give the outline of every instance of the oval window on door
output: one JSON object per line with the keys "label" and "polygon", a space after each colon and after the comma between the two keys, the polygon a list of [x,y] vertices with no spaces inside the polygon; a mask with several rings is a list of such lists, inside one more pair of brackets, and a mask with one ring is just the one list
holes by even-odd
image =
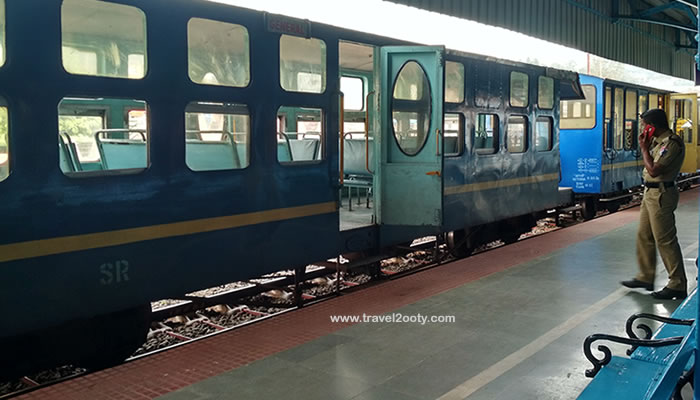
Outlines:
{"label": "oval window on door", "polygon": [[430,86],[426,74],[420,65],[414,61],[408,61],[401,69],[394,83],[392,102],[392,123],[395,140],[402,152],[409,156],[416,156],[425,144],[430,126],[431,108]]}

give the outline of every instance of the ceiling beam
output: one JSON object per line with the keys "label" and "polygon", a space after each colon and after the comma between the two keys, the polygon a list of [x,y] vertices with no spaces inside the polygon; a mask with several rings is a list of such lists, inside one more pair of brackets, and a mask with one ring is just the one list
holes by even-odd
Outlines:
{"label": "ceiling beam", "polygon": [[647,18],[630,15],[613,15],[613,19],[618,19],[622,20],[635,21],[666,26],[677,29],[696,33],[698,31],[697,26],[683,25],[679,23],[669,22],[655,19],[651,18]]}

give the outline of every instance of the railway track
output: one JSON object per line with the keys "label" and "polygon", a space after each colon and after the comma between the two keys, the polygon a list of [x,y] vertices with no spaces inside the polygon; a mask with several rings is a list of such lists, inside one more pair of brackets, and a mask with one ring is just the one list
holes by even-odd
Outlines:
{"label": "railway track", "polygon": [[[390,252],[354,261],[343,258],[305,267],[302,278],[298,278],[295,271],[286,270],[244,282],[236,282],[188,294],[182,298],[153,302],[153,322],[146,343],[124,362],[130,362],[270,318],[380,281],[399,278],[455,260],[443,242],[434,236],[414,241],[410,247],[398,247]],[[0,400],[8,399],[87,374],[85,369],[68,365],[42,372],[10,382],[0,382]],[[524,240],[584,222],[575,209],[568,214],[553,215],[539,220],[533,230],[520,236],[519,240]],[[500,240],[478,247],[473,254],[477,254],[504,246]],[[638,206],[641,198],[637,194],[632,201],[620,207],[621,210]],[[598,211],[596,218],[608,215],[609,211]]]}

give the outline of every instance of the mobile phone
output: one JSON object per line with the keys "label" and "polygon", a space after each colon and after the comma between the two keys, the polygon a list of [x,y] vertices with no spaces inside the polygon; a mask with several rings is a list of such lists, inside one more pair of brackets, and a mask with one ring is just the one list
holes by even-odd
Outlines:
{"label": "mobile phone", "polygon": [[651,125],[646,125],[645,129],[643,130],[642,135],[643,136],[648,139],[650,139],[653,135],[655,131],[655,127]]}

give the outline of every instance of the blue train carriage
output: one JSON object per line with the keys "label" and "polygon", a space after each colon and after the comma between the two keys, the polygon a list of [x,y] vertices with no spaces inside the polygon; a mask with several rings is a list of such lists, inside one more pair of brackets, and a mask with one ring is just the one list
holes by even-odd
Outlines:
{"label": "blue train carriage", "polygon": [[[553,69],[499,60],[470,58],[452,59],[448,51],[445,79],[445,188],[445,217],[444,222],[448,245],[455,256],[466,256],[480,245],[500,239],[506,243],[515,242],[522,233],[530,231],[544,211],[570,203],[570,193],[559,191],[559,138],[558,125],[560,100],[583,98],[577,74]],[[461,72],[466,78],[466,91],[463,97],[458,77]],[[450,145],[450,137],[457,136],[454,145]]]}
{"label": "blue train carriage", "polygon": [[562,101],[560,124],[561,148],[562,186],[572,188],[578,201],[581,205],[584,218],[589,219],[594,217],[597,210],[603,208],[613,212],[632,197],[631,190],[642,184],[643,160],[639,151],[638,142],[639,115],[650,108],[666,108],[668,92],[585,75],[580,75],[580,81],[586,99]]}
{"label": "blue train carriage", "polygon": [[685,157],[678,181],[680,188],[689,188],[692,183],[697,181],[699,175],[700,165],[700,158],[699,154],[700,150],[698,139],[698,93],[674,93],[670,95],[668,109],[669,125],[675,133],[683,138],[685,145]]}
{"label": "blue train carriage", "polygon": [[[435,48],[415,47],[377,48],[364,43],[340,42],[340,67],[360,65],[380,53],[380,63],[364,63],[364,69],[341,68],[341,89],[344,93],[343,140],[340,145],[343,185],[349,188],[369,188],[371,195],[364,206],[352,211],[350,202],[340,210],[340,221],[345,243],[358,243],[357,237],[365,234],[361,227],[377,226],[380,247],[412,240],[418,235],[446,234],[449,248],[457,256],[467,256],[477,246],[499,239],[509,243],[531,229],[542,212],[570,202],[569,196],[560,196],[558,137],[557,125],[559,102],[562,98],[583,98],[577,74]],[[354,91],[348,83],[363,76],[368,85],[365,92],[359,82]],[[363,250],[347,245],[346,251]],[[365,120],[360,113],[364,106]]]}
{"label": "blue train carriage", "polygon": [[[1,36],[0,91],[0,219],[0,311],[9,322],[0,332],[1,375],[16,374],[66,361],[99,368],[125,358],[146,338],[151,300],[180,297],[195,290],[354,252],[371,252],[425,235],[453,231],[451,245],[458,252],[492,236],[508,236],[511,229],[528,230],[535,213],[557,205],[559,99],[577,95],[577,74],[444,51],[442,47],[413,46],[397,40],[209,2],[185,0],[30,0],[2,3],[0,17],[7,36]],[[354,185],[372,195],[371,204],[352,211],[339,205],[339,188]],[[489,222],[508,221],[490,230]],[[4,23],[32,19],[33,24]]]}

